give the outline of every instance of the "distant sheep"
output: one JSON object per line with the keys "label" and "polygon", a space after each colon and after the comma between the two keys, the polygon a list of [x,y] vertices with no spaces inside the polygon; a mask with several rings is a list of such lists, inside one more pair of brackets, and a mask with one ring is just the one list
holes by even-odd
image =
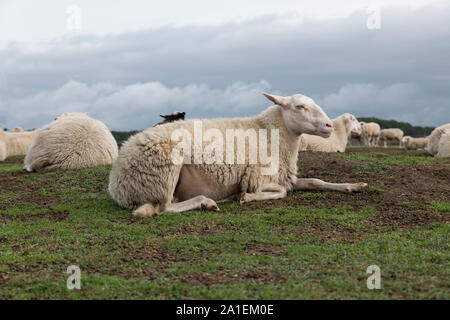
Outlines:
{"label": "distant sheep", "polygon": [[156,124],[155,126],[163,124],[185,119],[185,112],[172,112],[174,113],[164,115],[162,114],[161,113],[160,117],[163,117],[165,120]]}
{"label": "distant sheep", "polygon": [[100,165],[111,164],[117,158],[118,152],[117,144],[109,130],[101,121],[93,119],[86,114],[80,113],[65,113],[56,117],[56,120],[45,126],[37,131],[34,141],[25,158],[25,169],[30,172],[35,171],[48,171],[57,169],[66,170],[85,168]]}
{"label": "distant sheep", "polygon": [[364,145],[368,146],[373,147],[377,146],[379,137],[380,135],[380,127],[378,123],[372,122],[367,123],[365,122],[360,122],[362,130],[361,139]]}
{"label": "distant sheep", "polygon": [[[302,133],[315,134],[328,138],[331,134],[333,125],[321,108],[311,99],[300,94],[288,97],[264,94],[275,104],[257,116],[227,119],[210,119],[179,121],[151,128],[137,134],[129,139],[120,150],[118,159],[114,163],[110,174],[109,191],[113,199],[120,205],[134,210],[133,214],[137,216],[152,216],[167,212],[180,212],[197,209],[219,210],[216,202],[240,196],[241,203],[253,201],[285,198],[288,190],[332,190],[344,192],[353,192],[362,190],[367,184],[363,183],[328,183],[318,179],[303,179],[297,177],[297,166],[299,138]],[[171,157],[176,145],[172,139],[174,132],[181,131],[192,137],[196,123],[206,130],[210,129],[224,137],[227,130],[236,130],[262,132],[276,130],[280,142],[273,145],[279,152],[279,163],[272,174],[262,174],[269,165],[260,163],[251,164],[246,156],[242,164],[232,163],[195,164],[194,152],[188,157],[190,163],[175,163]],[[269,145],[273,142],[271,137]]]}
{"label": "distant sheep", "polygon": [[405,148],[405,149],[409,150],[426,149],[428,144],[428,139],[427,137],[419,138],[414,138],[409,136],[405,136],[402,140],[402,143]]}
{"label": "distant sheep", "polygon": [[438,154],[437,152],[436,157],[450,157],[450,129],[446,129],[442,135],[439,141],[438,150]]}
{"label": "distant sheep", "polygon": [[399,145],[399,147],[401,147],[402,139],[404,134],[402,130],[397,128],[391,128],[387,129],[383,129],[380,131],[379,142],[383,142],[384,147],[387,147],[387,142],[395,143]]}
{"label": "distant sheep", "polygon": [[441,136],[445,133],[443,132],[450,128],[450,123],[448,123],[434,129],[429,136],[428,147],[428,151],[431,155],[436,156],[439,150],[439,143]]}
{"label": "distant sheep", "polygon": [[32,144],[35,133],[35,131],[27,132],[5,132],[0,126],[0,161],[4,160],[8,157],[18,155],[26,155],[27,151]]}
{"label": "distant sheep", "polygon": [[20,127],[15,127],[13,130],[13,132],[24,132],[24,130]]}
{"label": "distant sheep", "polygon": [[330,152],[345,152],[349,136],[352,133],[361,135],[361,127],[355,116],[348,113],[346,113],[334,119],[333,120],[333,124],[334,130],[332,134],[329,138],[323,138],[319,136],[306,134],[302,134],[300,138],[300,150],[303,151],[309,150],[313,151]]}
{"label": "distant sheep", "polygon": [[6,135],[2,128],[0,126],[0,161],[4,161],[8,156],[8,154],[6,142]]}

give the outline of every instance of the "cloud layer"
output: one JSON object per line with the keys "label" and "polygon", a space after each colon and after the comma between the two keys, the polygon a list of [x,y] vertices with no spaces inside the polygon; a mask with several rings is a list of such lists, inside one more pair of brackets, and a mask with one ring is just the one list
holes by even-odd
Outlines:
{"label": "cloud layer", "polygon": [[139,129],[149,127],[159,120],[157,114],[175,111],[186,111],[188,117],[238,116],[257,113],[268,105],[261,95],[262,90],[283,94],[303,93],[312,97],[333,117],[344,112],[352,112],[358,116],[371,116],[408,121],[420,125],[437,125],[450,121],[450,59],[450,47],[449,8],[429,6],[416,10],[399,7],[382,10],[381,30],[367,30],[366,25],[367,14],[360,11],[345,19],[311,20],[296,14],[264,16],[245,22],[224,24],[217,26],[165,27],[106,36],[89,36],[67,37],[34,44],[11,44],[0,52],[0,122],[10,127],[18,125],[27,128],[39,127],[48,122],[60,111],[88,111],[114,129]]}

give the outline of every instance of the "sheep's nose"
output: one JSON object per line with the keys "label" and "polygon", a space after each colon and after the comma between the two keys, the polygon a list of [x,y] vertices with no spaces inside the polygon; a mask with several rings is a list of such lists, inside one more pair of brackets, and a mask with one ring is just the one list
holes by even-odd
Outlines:
{"label": "sheep's nose", "polygon": [[333,128],[333,124],[331,123],[326,123],[326,127],[333,129],[331,128]]}

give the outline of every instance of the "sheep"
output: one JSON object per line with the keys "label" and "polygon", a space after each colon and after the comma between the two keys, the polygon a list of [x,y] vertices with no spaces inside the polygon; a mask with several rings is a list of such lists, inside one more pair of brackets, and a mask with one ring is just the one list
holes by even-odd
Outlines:
{"label": "sheep", "polygon": [[450,157],[450,128],[444,131],[439,141],[438,147],[438,151],[436,155],[436,157]]}
{"label": "sheep", "polygon": [[308,150],[326,152],[345,152],[348,138],[351,133],[357,134],[361,135],[361,126],[353,114],[346,113],[334,119],[333,120],[333,124],[334,130],[332,134],[329,138],[324,138],[316,135],[302,134],[300,138],[300,150],[303,151]]}
{"label": "sheep", "polygon": [[13,132],[24,132],[24,130],[20,127],[15,127],[13,130]]}
{"label": "sheep", "polygon": [[405,148],[405,149],[409,150],[426,149],[427,147],[428,142],[428,138],[426,137],[419,138],[415,138],[408,136],[404,136],[402,140],[402,144]]}
{"label": "sheep", "polygon": [[401,147],[403,132],[401,129],[395,128],[390,128],[388,129],[382,129],[380,132],[379,137],[379,141],[384,143],[384,147],[386,148],[387,146],[387,142],[389,141],[398,143],[399,147]]}
{"label": "sheep", "polygon": [[116,142],[109,130],[101,121],[93,119],[86,114],[74,112],[75,113],[65,113],[56,117],[54,121],[48,124],[37,131],[34,141],[26,155],[23,168],[29,172],[37,171],[38,172],[49,171],[58,169],[65,170],[70,170],[90,167],[100,165],[112,164],[117,157],[118,153],[118,147]]}
{"label": "sheep", "polygon": [[0,161],[4,161],[8,156],[8,153],[6,143],[6,134],[3,130],[1,125],[0,128]]}
{"label": "sheep", "polygon": [[4,132],[2,128],[0,128],[0,161],[6,160],[5,159],[10,156],[21,155],[26,155],[27,151],[31,145],[36,131],[26,132]]}
{"label": "sheep", "polygon": [[[121,148],[111,170],[108,189],[111,196],[120,206],[134,210],[133,216],[151,216],[169,212],[180,212],[197,209],[220,210],[216,202],[234,199],[240,195],[241,204],[252,201],[284,198],[289,190],[332,190],[344,192],[359,192],[368,184],[364,183],[328,183],[318,179],[301,179],[296,177],[299,138],[302,133],[316,134],[326,138],[331,135],[333,124],[319,106],[311,99],[300,94],[286,97],[264,94],[274,104],[257,116],[244,118],[179,121],[147,129],[130,138]],[[270,139],[265,147],[261,148],[260,156],[269,149],[276,160],[275,171],[266,172],[267,162],[252,163],[247,155],[236,164],[232,161],[226,163],[202,161],[202,148],[207,140],[206,136],[198,136],[198,127],[206,129],[206,133],[215,133],[210,138],[218,139],[230,132],[236,132],[225,140],[227,145],[231,142],[232,150],[236,151],[234,140],[242,137],[249,150],[256,145],[250,143],[252,133],[258,132],[261,144],[265,132],[270,130]],[[184,158],[183,162],[174,161],[173,155],[176,148],[176,140],[188,141],[193,134],[194,147],[187,143],[188,149],[182,153]],[[218,151],[215,156],[222,156],[223,152]],[[238,151],[237,158],[243,155]],[[244,139],[247,134],[249,139]]]}
{"label": "sheep", "polygon": [[185,119],[185,112],[172,112],[174,113],[164,115],[162,114],[159,116],[162,117],[165,119],[163,121],[156,124],[155,126],[163,124]]}
{"label": "sheep", "polygon": [[450,128],[450,123],[448,123],[434,129],[428,137],[429,138],[428,143],[428,151],[431,155],[435,156],[438,152],[439,148],[439,143],[440,139],[444,132],[446,130]]}
{"label": "sheep", "polygon": [[378,143],[378,141],[380,133],[380,127],[378,123],[372,122],[367,123],[365,122],[360,122],[362,130],[362,134],[361,137],[363,144],[368,146],[371,147],[375,147]]}

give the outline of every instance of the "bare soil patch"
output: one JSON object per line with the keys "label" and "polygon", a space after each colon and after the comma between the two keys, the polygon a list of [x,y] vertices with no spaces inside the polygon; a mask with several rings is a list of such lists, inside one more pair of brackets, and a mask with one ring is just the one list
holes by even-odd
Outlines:
{"label": "bare soil patch", "polygon": [[[290,195],[285,202],[291,205],[307,205],[313,207],[333,208],[337,206],[348,205],[358,209],[370,206],[374,207],[378,213],[372,220],[376,224],[390,225],[394,227],[407,227],[418,226],[434,222],[450,222],[450,213],[434,213],[429,204],[435,201],[447,201],[450,197],[450,161],[445,163],[403,163],[383,164],[383,173],[378,172],[375,167],[378,163],[367,162],[363,160],[350,160],[326,153],[316,152],[301,152],[299,156],[299,177],[308,178],[318,178],[330,182],[365,182],[369,184],[369,188],[359,194],[349,194],[334,192],[324,192],[325,196],[323,199],[310,199],[306,200]],[[382,148],[381,152],[394,155],[406,155],[407,151],[402,149],[388,148]],[[371,148],[353,148],[350,152],[371,152]],[[423,153],[416,156],[430,157]],[[384,155],[377,155],[380,159]]]}

